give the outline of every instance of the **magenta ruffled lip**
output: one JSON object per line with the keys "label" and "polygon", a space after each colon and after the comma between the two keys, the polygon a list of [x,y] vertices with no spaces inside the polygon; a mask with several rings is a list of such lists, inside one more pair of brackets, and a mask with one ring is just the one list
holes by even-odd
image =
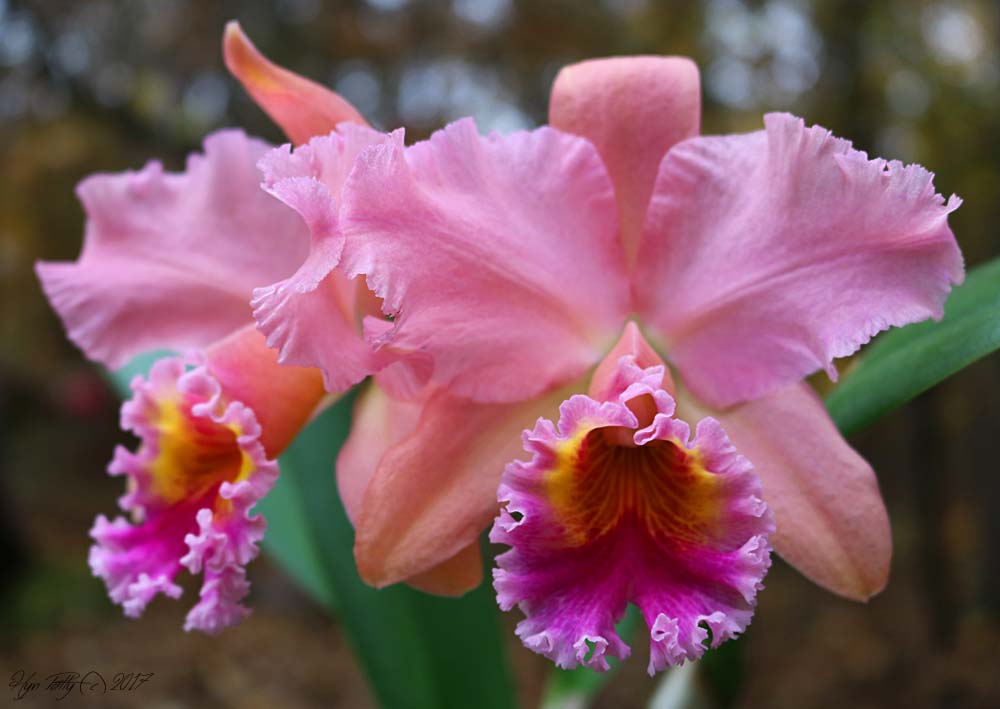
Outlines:
{"label": "magenta ruffled lip", "polygon": [[[203,577],[199,601],[186,616],[185,629],[215,633],[242,620],[250,611],[241,603],[249,589],[244,567],[258,554],[258,544],[267,526],[262,516],[252,513],[253,506],[269,492],[278,476],[278,463],[268,459],[259,440],[260,428],[253,411],[240,402],[225,402],[218,382],[209,374],[200,356],[162,358],[154,364],[147,379],[138,376],[132,383],[133,397],[122,405],[122,427],[135,433],[141,440],[135,453],[118,447],[108,469],[111,475],[125,475],[130,479],[129,490],[118,502],[135,522],[119,517],[111,522],[101,514],[90,532],[95,542],[89,557],[92,572],[105,580],[111,599],[122,606],[127,616],[138,617],[157,594],[178,598],[182,589],[173,581],[182,567]],[[183,402],[183,414],[203,426],[216,426],[233,432],[235,450],[242,460],[239,476],[200,488],[180,499],[165,499],[158,493],[154,465],[165,446],[165,436],[178,434],[161,430],[157,416],[164,399]]]}
{"label": "magenta ruffled lip", "polygon": [[[608,657],[626,658],[631,651],[614,629],[630,601],[639,607],[650,630],[650,673],[700,657],[708,644],[715,646],[743,631],[752,619],[756,596],[770,563],[769,535],[775,529],[771,514],[761,498],[761,488],[749,462],[738,454],[715,419],[703,419],[692,433],[688,424],[674,417],[674,399],[661,388],[663,366],[639,369],[632,356],[621,357],[611,400],[602,402],[578,394],[562,404],[558,427],[542,419],[523,439],[533,459],[509,463],[497,496],[504,505],[489,538],[512,548],[498,557],[493,581],[502,610],[518,606],[526,616],[516,628],[525,645],[566,669],[582,664],[597,670],[608,670]],[[615,458],[601,431],[610,427],[631,429],[634,444],[626,458]],[[651,397],[657,411],[650,422],[641,422],[627,404],[638,397]],[[646,460],[644,469],[606,469],[607,460]],[[645,485],[625,500],[614,496],[640,483],[622,476],[647,475]],[[676,446],[676,456],[655,458],[655,449]]]}

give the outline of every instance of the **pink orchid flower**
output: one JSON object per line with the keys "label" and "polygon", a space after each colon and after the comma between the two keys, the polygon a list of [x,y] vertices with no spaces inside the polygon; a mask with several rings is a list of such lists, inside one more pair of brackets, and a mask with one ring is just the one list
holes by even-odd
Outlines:
{"label": "pink orchid flower", "polygon": [[190,156],[185,173],[167,173],[154,161],[138,172],[90,176],[77,189],[88,217],[82,253],[74,263],[40,262],[36,269],[45,293],[64,323],[70,337],[89,357],[114,369],[138,354],[155,349],[182,351],[184,355],[157,360],[147,377],[137,376],[131,384],[133,396],[121,406],[121,425],[140,439],[135,453],[118,446],[107,471],[128,477],[127,492],[118,503],[132,520],[96,518],[89,566],[106,582],[110,598],[135,618],[159,592],[177,599],[182,589],[174,580],[182,567],[203,576],[200,599],[187,616],[185,627],[214,633],[242,619],[248,612],[241,602],[248,590],[244,566],[256,556],[266,522],[251,509],[272,488],[279,471],[274,459],[290,442],[325,396],[319,371],[281,366],[254,326],[248,303],[252,287],[279,279],[299,265],[308,250],[308,234],[295,215],[260,190],[256,163],[271,147],[238,131],[222,131],[206,138],[203,154]]}
{"label": "pink orchid flower", "polygon": [[[471,120],[462,120],[407,148],[399,132],[361,151],[345,183],[342,165],[319,138],[296,150],[280,149],[265,160],[265,186],[303,215],[313,232],[312,266],[297,277],[313,283],[316,273],[363,275],[393,320],[366,319],[365,339],[392,360],[359,401],[355,428],[338,461],[339,489],[357,527],[356,556],[361,576],[378,587],[406,579],[444,562],[476,564],[475,539],[497,514],[497,483],[503,509],[492,538],[514,548],[500,557],[495,583],[503,608],[518,604],[527,616],[517,629],[527,645],[565,666],[607,667],[606,656],[628,654],[613,628],[629,600],[640,606],[650,628],[651,672],[694,657],[747,627],[771,547],[814,582],[848,598],[865,600],[886,584],[892,545],[887,517],[872,468],[845,442],[802,377],[822,368],[835,378],[834,358],[850,355],[882,329],[940,316],[948,291],[964,277],[962,259],[946,218],[961,202],[937,195],[924,168],[870,159],[846,142],[787,114],[769,114],[760,132],[701,137],[698,72],[686,58],[637,57],[589,61],[563,69],[552,91],[549,127],[506,135],[480,136]],[[335,370],[335,350],[309,351],[307,334],[323,330],[322,308],[287,308],[263,291],[255,299],[260,325],[289,361]],[[542,417],[523,442],[532,459],[503,465],[523,453],[518,433]]]}

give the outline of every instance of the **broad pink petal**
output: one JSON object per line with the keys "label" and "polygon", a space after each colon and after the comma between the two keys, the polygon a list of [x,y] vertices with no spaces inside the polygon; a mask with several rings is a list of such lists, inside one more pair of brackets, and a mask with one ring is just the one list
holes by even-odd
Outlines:
{"label": "broad pink petal", "polygon": [[274,64],[261,54],[244,33],[235,20],[226,25],[223,42],[224,57],[227,68],[240,81],[256,102],[283,130],[295,144],[304,143],[314,136],[327,134],[344,121],[367,125],[366,121],[351,104],[329,89]]}
{"label": "broad pink petal", "polygon": [[238,401],[226,400],[220,385],[203,366],[177,358],[165,358],[154,364],[147,380],[139,376],[132,382],[133,398],[122,405],[122,426],[139,436],[140,446],[134,453],[119,446],[108,469],[110,474],[128,476],[128,492],[120,500],[121,508],[132,515],[133,524],[122,517],[109,521],[101,514],[90,532],[95,541],[89,556],[93,573],[105,580],[111,600],[122,605],[127,616],[137,617],[158,592],[177,599],[182,590],[173,580],[182,567],[203,576],[200,599],[187,616],[185,628],[215,633],[242,620],[250,611],[241,604],[249,588],[244,568],[256,555],[267,523],[251,510],[270,490],[278,476],[277,463],[268,459],[260,440],[261,429],[253,410]]}
{"label": "broad pink petal", "polygon": [[700,399],[720,407],[763,396],[822,367],[835,376],[832,360],[852,353],[880,330],[939,316],[951,286],[963,280],[962,258],[946,218],[961,203],[955,196],[946,201],[933,190],[932,175],[919,166],[871,159],[820,127],[806,128],[801,120],[785,114],[768,114],[764,131],[742,135],[695,138],[675,146],[663,161],[647,217],[633,286],[639,314],[650,336],[658,340],[688,386]]}
{"label": "broad pink petal", "polygon": [[771,541],[782,557],[811,580],[833,592],[855,600],[865,600],[882,590],[887,582],[892,550],[891,529],[873,469],[843,440],[816,394],[805,384],[790,385],[769,396],[722,412],[711,411],[686,395],[679,398],[682,414],[699,416],[709,413],[721,421],[735,446],[751,460],[763,484],[764,499],[774,512],[777,530]]}
{"label": "broad pink petal", "polygon": [[366,489],[357,524],[355,554],[360,574],[367,583],[380,587],[411,578],[453,556],[477,540],[497,511],[496,490],[505,463],[521,454],[520,432],[540,416],[553,414],[568,392],[581,388],[576,384],[534,400],[513,404],[483,404],[461,399],[443,391],[433,394],[423,408],[415,430],[386,451]]}
{"label": "broad pink petal", "polygon": [[[640,368],[628,354],[618,360],[620,386],[608,402],[576,394],[561,405],[558,428],[545,419],[524,434],[524,447],[534,455],[530,462],[514,461],[507,466],[497,497],[506,504],[492,530],[490,540],[513,548],[498,557],[494,583],[502,610],[518,605],[525,614],[516,631],[526,645],[567,669],[582,664],[598,670],[608,670],[607,656],[626,657],[630,651],[614,629],[630,600],[640,608],[649,627],[650,651],[649,674],[703,655],[711,631],[712,648],[743,631],[752,617],[757,591],[770,564],[768,535],[773,529],[772,517],[760,497],[760,485],[749,462],[735,451],[716,420],[702,419],[692,437],[688,424],[674,417],[674,399],[660,387],[665,367]],[[636,399],[650,400],[654,405],[646,419],[636,414]]]}
{"label": "broad pink petal", "polygon": [[662,158],[675,143],[698,134],[700,119],[700,86],[697,66],[688,58],[641,56],[589,60],[562,68],[553,85],[549,109],[550,124],[555,128],[587,138],[597,148],[614,184],[620,222],[621,238],[630,264],[634,262],[639,243],[643,220]]}
{"label": "broad pink petal", "polygon": [[76,262],[41,262],[35,267],[46,294],[65,324],[70,338],[90,357],[116,369],[136,354],[153,349],[185,350],[189,347],[203,347],[252,321],[249,303],[252,288],[287,277],[305,259],[308,248],[308,232],[296,214],[261,190],[256,163],[270,146],[231,129],[213,134],[205,140],[204,153],[189,156],[185,173],[167,173],[154,161],[138,172],[90,176],[79,185],[78,193],[88,217],[82,253]]}
{"label": "broad pink petal", "polygon": [[398,144],[377,146],[362,154],[344,189],[341,226],[346,238],[342,265],[351,276],[364,274],[395,323],[377,342],[384,346],[425,353],[434,359],[433,384],[449,388],[454,394],[482,401],[513,401],[526,399],[579,376],[613,344],[628,308],[627,282],[617,237],[617,222],[611,184],[594,148],[584,140],[547,128],[505,135],[478,136],[472,120],[462,120],[405,150]]}
{"label": "broad pink petal", "polygon": [[401,135],[389,136],[365,127],[344,123],[334,132],[311,140],[293,152],[288,144],[274,150],[260,161],[264,189],[297,212],[308,227],[311,237],[310,254],[290,278],[254,289],[252,303],[254,317],[270,346],[278,350],[282,364],[320,367],[329,392],[341,392],[381,366],[379,358],[363,340],[361,317],[357,307],[358,283],[350,281],[337,267],[344,244],[338,226],[338,213],[341,189],[359,153],[367,147],[391,140],[401,141]]}

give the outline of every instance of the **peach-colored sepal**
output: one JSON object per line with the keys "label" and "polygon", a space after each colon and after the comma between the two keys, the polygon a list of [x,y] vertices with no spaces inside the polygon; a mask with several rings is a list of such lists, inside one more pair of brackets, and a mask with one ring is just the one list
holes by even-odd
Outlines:
{"label": "peach-colored sepal", "polygon": [[880,592],[887,583],[892,552],[892,540],[888,517],[873,469],[840,435],[819,398],[806,384],[794,384],[763,398],[723,411],[712,411],[683,392],[678,396],[679,410],[690,415],[710,415],[718,419],[739,451],[751,461],[763,485],[764,499],[774,513],[778,532],[770,537],[775,549],[790,564],[815,583],[848,599],[863,601]]}
{"label": "peach-colored sepal", "polygon": [[474,541],[451,558],[424,572],[405,580],[409,585],[423,592],[436,595],[458,597],[478,587],[482,581],[482,559],[478,541]]}
{"label": "peach-colored sepal", "polygon": [[291,442],[323,400],[325,393],[319,369],[278,365],[277,351],[267,348],[263,335],[251,324],[237,331],[210,347],[206,352],[208,369],[222,387],[228,400],[240,401],[253,410],[262,429],[261,440],[269,458],[276,458]]}
{"label": "peach-colored sepal", "polygon": [[282,129],[295,144],[302,144],[314,136],[327,134],[341,122],[352,122],[367,125],[366,121],[350,103],[329,89],[274,64],[259,52],[242,30],[238,22],[232,21],[226,25],[223,43],[224,58],[227,68],[240,81],[256,102]]}

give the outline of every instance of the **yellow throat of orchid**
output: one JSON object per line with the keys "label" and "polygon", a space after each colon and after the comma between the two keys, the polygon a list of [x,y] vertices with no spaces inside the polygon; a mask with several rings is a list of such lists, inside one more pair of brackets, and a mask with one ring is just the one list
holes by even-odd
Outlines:
{"label": "yellow throat of orchid", "polygon": [[[224,482],[237,482],[248,477],[255,467],[252,458],[238,446],[237,438],[242,434],[237,424],[222,424],[193,414],[177,394],[162,400],[152,420],[159,432],[157,454],[150,468],[152,475],[152,493],[169,504],[203,495],[214,485]],[[227,501],[218,500],[224,506]]]}

